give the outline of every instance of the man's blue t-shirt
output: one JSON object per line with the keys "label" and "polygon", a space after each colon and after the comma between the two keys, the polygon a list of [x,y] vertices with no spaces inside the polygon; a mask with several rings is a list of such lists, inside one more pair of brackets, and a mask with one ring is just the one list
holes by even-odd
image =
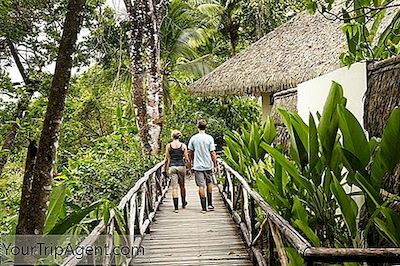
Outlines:
{"label": "man's blue t-shirt", "polygon": [[214,140],[213,137],[203,132],[201,132],[191,137],[188,145],[188,149],[194,152],[193,170],[202,171],[213,170],[213,164],[210,152],[215,150]]}

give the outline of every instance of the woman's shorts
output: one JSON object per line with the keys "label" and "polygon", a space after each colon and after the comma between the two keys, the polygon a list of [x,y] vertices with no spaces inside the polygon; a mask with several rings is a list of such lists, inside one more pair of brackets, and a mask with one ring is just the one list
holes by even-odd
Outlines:
{"label": "woman's shorts", "polygon": [[179,185],[180,184],[184,184],[185,178],[186,170],[185,166],[170,166],[168,172],[168,174],[171,179],[171,186],[173,186],[174,187]]}

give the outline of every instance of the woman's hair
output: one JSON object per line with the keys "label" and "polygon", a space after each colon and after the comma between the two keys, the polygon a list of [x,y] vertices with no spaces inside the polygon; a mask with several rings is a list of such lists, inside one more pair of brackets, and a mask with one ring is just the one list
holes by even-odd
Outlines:
{"label": "woman's hair", "polygon": [[181,138],[182,137],[182,133],[178,130],[173,130],[171,133],[171,137],[174,141],[174,139],[177,140]]}

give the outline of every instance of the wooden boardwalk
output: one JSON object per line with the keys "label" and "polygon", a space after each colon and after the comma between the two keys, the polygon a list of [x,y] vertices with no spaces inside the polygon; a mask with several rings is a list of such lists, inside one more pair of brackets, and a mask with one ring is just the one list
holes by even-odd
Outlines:
{"label": "wooden boardwalk", "polygon": [[133,265],[242,265],[252,265],[247,251],[245,245],[240,237],[240,233],[227,210],[219,193],[217,187],[214,187],[213,197],[215,210],[204,214],[200,213],[201,209],[196,187],[192,178],[186,182],[188,204],[185,209],[181,209],[181,202],[179,213],[174,213],[170,190],[156,215],[156,219],[150,228],[150,234],[145,237],[142,245],[144,248],[144,255],[139,254],[133,261]]}

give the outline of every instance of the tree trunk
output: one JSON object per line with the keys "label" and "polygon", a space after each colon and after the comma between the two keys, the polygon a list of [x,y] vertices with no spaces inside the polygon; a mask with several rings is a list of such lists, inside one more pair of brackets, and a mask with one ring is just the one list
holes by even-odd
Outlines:
{"label": "tree trunk", "polygon": [[263,11],[264,5],[261,0],[257,0],[257,4],[256,21],[256,29],[257,39],[259,39],[264,36],[263,32],[263,28],[262,30],[263,25],[264,21],[263,23],[264,18]]}
{"label": "tree trunk", "polygon": [[125,5],[128,12],[131,25],[130,48],[129,46],[130,59],[130,63],[132,78],[131,98],[135,106],[135,111],[137,119],[137,123],[141,140],[145,153],[150,153],[151,148],[149,142],[149,130],[147,120],[147,114],[145,92],[144,85],[145,77],[142,57],[143,53],[142,45],[143,39],[144,15],[144,6],[142,0],[134,1],[132,5],[131,0],[124,0]]}
{"label": "tree trunk", "polygon": [[20,221],[17,226],[16,231],[17,235],[25,235],[28,233],[24,231],[26,227],[26,222],[28,222],[26,218],[28,214],[28,208],[31,195],[33,170],[35,165],[36,160],[37,150],[36,143],[32,141],[29,145],[26,159],[25,170],[23,180],[21,196],[19,213],[19,217],[18,221]]}
{"label": "tree trunk", "polygon": [[10,39],[6,39],[7,45],[10,49],[11,53],[27,89],[27,93],[20,99],[17,105],[16,111],[14,115],[15,119],[6,133],[6,136],[1,149],[4,153],[0,157],[0,178],[4,168],[8,160],[9,152],[13,148],[18,131],[19,127],[16,121],[18,119],[22,119],[24,116],[29,104],[31,98],[34,92],[32,85],[33,85],[31,81],[28,77],[26,72],[21,62],[13,43]]}
{"label": "tree trunk", "polygon": [[68,4],[68,9],[64,25],[63,33],[60,44],[57,58],[55,71],[49,96],[45,119],[43,125],[37,153],[36,162],[33,170],[31,196],[25,210],[27,214],[25,218],[18,221],[19,230],[25,234],[38,235],[43,233],[43,231],[51,188],[52,178],[59,138],[60,129],[62,122],[68,88],[68,84],[70,79],[72,63],[72,57],[83,17],[83,12],[86,0],[70,0]]}
{"label": "tree trunk", "polygon": [[147,104],[147,111],[149,118],[148,125],[149,123],[149,133],[151,150],[152,154],[158,154],[161,149],[161,133],[163,121],[163,94],[160,60],[160,26],[159,11],[152,0],[146,0],[146,30],[148,42],[148,49],[146,49],[147,54],[148,74]]}

